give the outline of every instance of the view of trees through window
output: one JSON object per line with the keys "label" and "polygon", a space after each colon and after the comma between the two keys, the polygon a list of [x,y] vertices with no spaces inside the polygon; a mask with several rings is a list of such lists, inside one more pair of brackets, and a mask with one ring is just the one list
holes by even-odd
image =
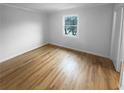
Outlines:
{"label": "view of trees through window", "polygon": [[64,27],[65,35],[72,36],[77,36],[77,25],[78,19],[77,21],[77,16],[66,16],[64,19],[65,25],[64,23]]}

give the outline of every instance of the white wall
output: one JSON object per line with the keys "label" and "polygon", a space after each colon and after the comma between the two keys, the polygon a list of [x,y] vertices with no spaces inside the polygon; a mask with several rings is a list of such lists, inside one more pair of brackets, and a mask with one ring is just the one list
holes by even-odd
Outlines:
{"label": "white wall", "polygon": [[[123,38],[122,43],[123,41],[122,46],[122,64],[121,71],[122,69],[120,76],[120,85],[121,83],[120,89],[123,89],[124,91],[124,28],[123,31]],[[123,19],[123,21],[124,21],[124,20]],[[124,24],[123,25],[124,27]]]}
{"label": "white wall", "polygon": [[124,90],[124,70],[123,68],[122,75],[122,79],[120,89],[123,90]]}
{"label": "white wall", "polygon": [[[81,8],[71,9],[64,11],[55,12],[51,14],[42,13],[38,13],[33,11],[30,11],[13,7],[6,6],[4,5],[0,5],[0,19],[2,24],[0,26],[0,62],[16,56],[28,51],[36,48],[43,45],[48,42],[51,43],[66,47],[75,49],[77,50],[89,52],[95,54],[106,57],[110,57],[110,50],[112,25],[112,21],[113,5],[109,4],[111,5],[106,5],[94,7]],[[78,15],[79,17],[79,36],[78,38],[74,38],[66,37],[63,35],[63,28],[62,17],[66,15]]]}
{"label": "white wall", "polygon": [[[122,41],[121,41],[121,46],[120,49],[121,51],[120,51],[120,57],[119,57],[120,58],[120,63],[117,61],[117,63],[119,63],[118,65],[120,65],[121,64],[120,68],[121,67],[121,71],[120,72],[122,72],[120,73],[120,89],[123,89],[124,90],[124,19],[122,21],[123,22],[123,25],[122,26],[123,26],[121,31],[123,32],[122,32],[120,37]],[[123,10],[122,14],[123,13],[123,15],[124,15],[124,10],[123,10],[124,8],[122,10]],[[123,16],[124,17],[124,16]]]}
{"label": "white wall", "polygon": [[[113,5],[105,5],[101,6],[93,7],[82,8],[72,9],[64,11],[57,12],[50,15],[49,18],[49,37],[48,41],[51,43],[58,45],[75,49],[82,51],[86,51],[92,53],[106,57],[110,57],[110,49],[111,43],[112,25],[112,21],[113,9]],[[63,27],[62,18],[66,15],[78,15],[79,17],[79,38],[75,38],[65,37],[63,34]]]}
{"label": "white wall", "polygon": [[8,59],[16,56],[26,52],[30,50],[34,49],[43,45],[47,42],[45,42],[45,37],[44,37],[47,30],[47,17],[45,13],[38,13],[33,11],[29,11],[17,8],[4,5],[0,5],[0,23],[1,21],[0,28],[0,62],[1,62]]}
{"label": "white wall", "polygon": [[120,51],[121,43],[121,35],[122,31],[121,30],[122,26],[123,12],[122,7],[121,6],[123,5],[117,4],[114,6],[114,10],[113,17],[114,15],[113,20],[113,29],[112,34],[111,49],[111,58],[113,61],[115,67],[117,71],[120,71],[121,58],[122,59],[120,54],[122,53],[120,53],[121,49]]}

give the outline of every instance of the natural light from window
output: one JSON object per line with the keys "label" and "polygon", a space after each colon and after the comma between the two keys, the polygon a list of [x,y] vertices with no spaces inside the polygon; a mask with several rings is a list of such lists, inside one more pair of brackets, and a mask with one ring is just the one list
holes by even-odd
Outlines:
{"label": "natural light from window", "polygon": [[72,37],[77,37],[78,21],[78,17],[76,16],[65,16],[64,19],[64,35]]}

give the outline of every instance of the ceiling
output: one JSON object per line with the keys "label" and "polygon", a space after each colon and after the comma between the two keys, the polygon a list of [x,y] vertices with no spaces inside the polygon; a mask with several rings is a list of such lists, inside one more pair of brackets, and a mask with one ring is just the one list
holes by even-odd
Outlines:
{"label": "ceiling", "polygon": [[10,3],[6,5],[9,5],[17,7],[30,9],[34,9],[42,11],[50,12],[53,11],[51,12],[56,11],[64,10],[68,9],[80,7],[90,7],[104,5],[109,4],[111,3]]}

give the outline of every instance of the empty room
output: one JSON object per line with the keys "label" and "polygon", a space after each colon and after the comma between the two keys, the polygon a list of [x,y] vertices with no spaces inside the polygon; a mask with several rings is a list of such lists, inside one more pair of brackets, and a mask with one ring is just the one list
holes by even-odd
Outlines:
{"label": "empty room", "polygon": [[124,23],[124,3],[0,3],[0,89],[3,90],[123,90],[124,88],[124,51],[124,31],[123,27]]}

